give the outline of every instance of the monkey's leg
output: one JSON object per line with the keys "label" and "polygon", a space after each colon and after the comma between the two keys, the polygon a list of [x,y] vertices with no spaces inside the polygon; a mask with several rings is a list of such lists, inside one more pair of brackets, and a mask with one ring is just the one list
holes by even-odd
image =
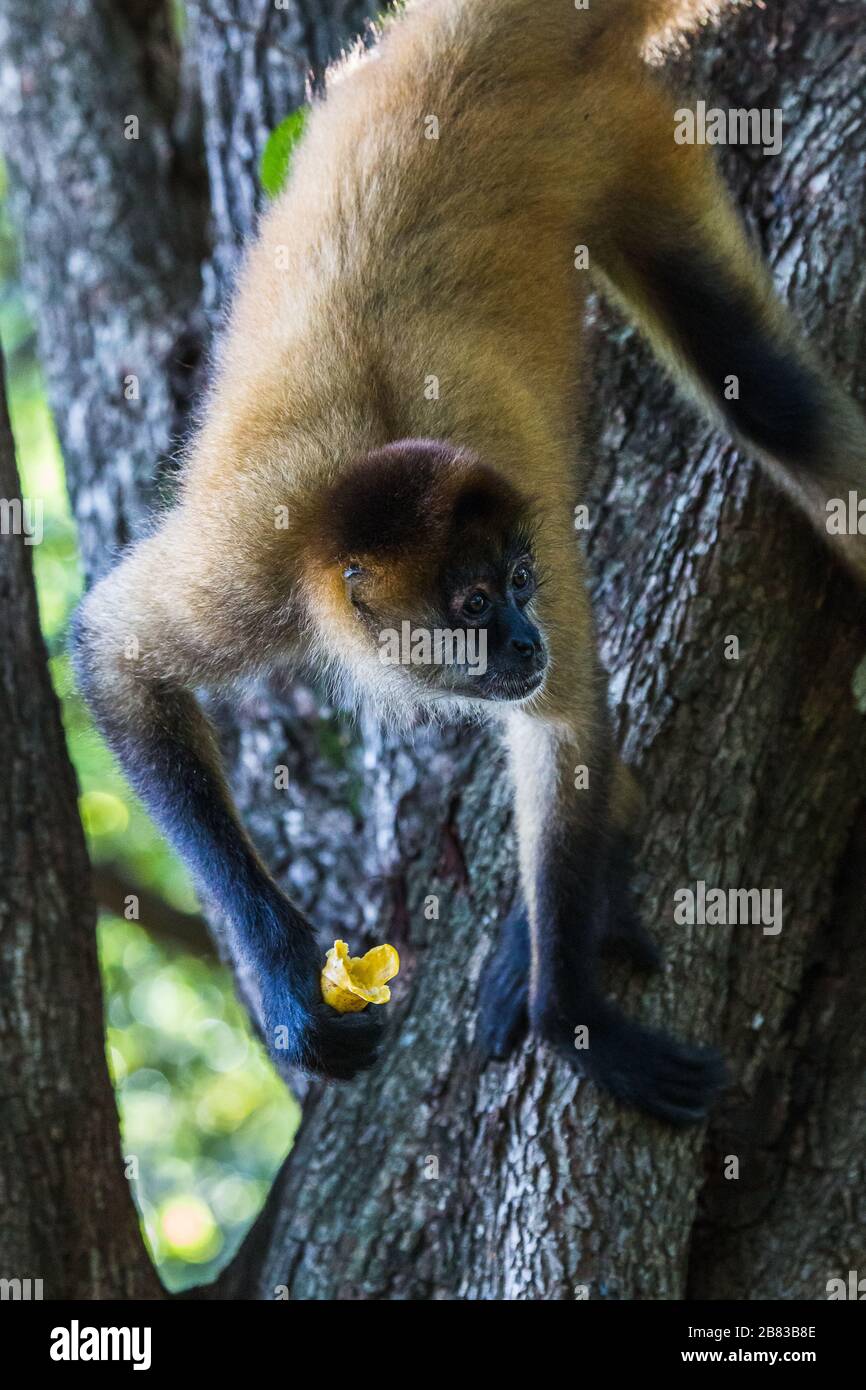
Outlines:
{"label": "monkey's leg", "polygon": [[[601,711],[593,720],[564,726],[545,717],[517,713],[510,721],[509,737],[515,780],[524,885],[528,901],[532,938],[529,1008],[531,1027],[565,1058],[620,1100],[677,1125],[701,1120],[725,1075],[717,1052],[687,1045],[634,1021],[605,998],[598,976],[598,959],[603,937],[610,869],[609,808],[610,751]],[[574,767],[589,767],[589,784],[585,790],[575,790]]]}
{"label": "monkey's leg", "polygon": [[[632,893],[634,822],[641,798],[630,771],[618,759],[614,768],[611,802],[612,830],[606,894],[600,930],[600,951],[629,961],[641,970],[659,969],[662,955],[641,921]],[[479,990],[479,1014],[476,1038],[478,1048],[487,1057],[502,1061],[525,1039],[529,1024],[528,1008],[530,953],[530,934],[528,910],[521,898],[500,926],[498,944],[483,972]]]}
{"label": "monkey's leg", "polygon": [[642,798],[632,773],[620,760],[616,758],[612,779],[610,813],[611,837],[609,853],[607,913],[602,936],[602,950],[607,954],[624,957],[642,970],[655,970],[661,966],[661,953],[643,924],[634,899],[633,887],[636,823],[642,804]]}
{"label": "monkey's leg", "polygon": [[[710,415],[760,459],[772,477],[802,508],[817,531],[861,580],[866,580],[866,537],[844,524],[850,492],[866,497],[866,418],[808,344],[775,293],[769,275],[753,249],[707,147],[675,143],[674,102],[646,75],[632,83],[628,122],[610,145],[618,157],[608,166],[603,197],[604,219],[591,239],[591,261],[602,282],[644,332],[660,357]],[[627,208],[640,207],[639,220],[628,215]]]}
{"label": "monkey's leg", "polygon": [[502,1061],[523,1041],[529,1027],[528,1008],[530,958],[530,939],[528,913],[523,902],[519,901],[500,927],[498,945],[489,962],[485,965],[479,989],[479,1013],[476,1037],[477,1048],[487,1057]]}
{"label": "monkey's leg", "polygon": [[634,866],[634,847],[630,836],[621,831],[614,831],[609,851],[607,881],[608,901],[601,939],[601,949],[604,954],[626,959],[639,969],[646,971],[655,971],[661,967],[661,952],[643,923],[634,898],[633,886]]}
{"label": "monkey's leg", "polygon": [[[185,591],[174,591],[171,550],[156,537],[140,546],[91,593],[77,614],[72,640],[80,684],[98,725],[145,806],[206,891],[226,916],[237,956],[249,965],[261,998],[261,1012],[267,1044],[292,1063],[328,1077],[347,1079],[376,1060],[382,1023],[370,1012],[340,1015],[323,1003],[318,983],[323,957],[310,924],[273,882],[239,822],[220,769],[215,739],[189,688],[213,676],[217,658],[216,639],[202,660],[180,616],[187,610],[190,578],[184,575]],[[230,674],[228,657],[220,670],[224,680]]]}

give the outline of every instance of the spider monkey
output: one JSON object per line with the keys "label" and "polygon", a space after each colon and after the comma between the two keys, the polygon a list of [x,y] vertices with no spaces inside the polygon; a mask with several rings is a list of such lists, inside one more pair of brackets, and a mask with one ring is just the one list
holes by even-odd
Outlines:
{"label": "spider monkey", "polygon": [[[545,0],[419,0],[386,24],[374,55],[348,59],[314,105],[285,190],[266,215],[243,268],[212,385],[175,505],[91,592],[77,613],[73,641],[79,679],[98,724],[157,823],[220,905],[259,985],[264,1029],[287,1028],[293,1062],[327,1078],[348,1079],[378,1059],[382,1025],[373,1011],[339,1016],[319,998],[321,955],[310,924],[277,886],[239,824],[195,690],[312,659],[390,717],[481,711],[502,725],[513,777],[524,904],[506,923],[481,998],[479,1044],[487,1057],[504,1057],[529,1028],[616,1097],[675,1124],[701,1120],[724,1075],[716,1052],[685,1045],[632,1021],[602,994],[597,957],[615,939],[645,965],[655,954],[627,899],[630,784],[613,746],[573,510],[581,498],[578,392],[586,279],[574,269],[575,244],[588,247],[592,277],[624,308],[703,406],[764,462],[826,537],[825,502],[866,483],[866,429],[859,413],[799,338],[751,249],[705,147],[675,143],[674,105],[642,58],[646,38],[669,19],[675,0]],[[378,638],[407,619],[417,627],[484,631],[487,667],[383,664]],[[863,538],[832,537],[848,567],[866,576]],[[576,1026],[589,1027],[589,1047],[574,1050]],[[575,790],[575,765],[588,768],[588,786]],[[729,374],[739,378],[739,399],[726,399]]]}

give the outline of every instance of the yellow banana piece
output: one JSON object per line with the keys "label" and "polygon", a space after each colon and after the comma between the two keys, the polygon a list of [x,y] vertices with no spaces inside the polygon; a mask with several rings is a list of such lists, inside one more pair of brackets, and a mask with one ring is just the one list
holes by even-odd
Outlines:
{"label": "yellow banana piece", "polygon": [[347,943],[338,939],[326,955],[326,961],[321,974],[321,988],[324,1001],[340,1013],[361,1011],[368,1003],[385,1004],[390,1000],[390,991],[386,982],[396,976],[399,970],[399,954],[393,946],[385,944],[372,948],[363,957],[353,958],[349,956]]}

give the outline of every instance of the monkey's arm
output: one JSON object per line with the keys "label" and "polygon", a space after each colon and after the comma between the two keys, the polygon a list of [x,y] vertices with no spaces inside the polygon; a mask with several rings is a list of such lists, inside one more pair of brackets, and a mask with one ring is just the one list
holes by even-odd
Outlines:
{"label": "monkey's arm", "polygon": [[318,983],[323,958],[310,924],[275,885],[241,826],[222,775],[214,736],[192,693],[193,687],[236,674],[214,640],[210,650],[197,644],[189,590],[179,593],[170,547],[160,535],[138,546],[83,602],[74,621],[73,650],[79,681],[95,720],[150,814],[228,921],[234,951],[250,967],[260,992],[261,1019],[267,1042],[293,1064],[326,1076],[345,1080],[375,1061],[381,1025],[371,1011],[341,1016],[323,1004]]}

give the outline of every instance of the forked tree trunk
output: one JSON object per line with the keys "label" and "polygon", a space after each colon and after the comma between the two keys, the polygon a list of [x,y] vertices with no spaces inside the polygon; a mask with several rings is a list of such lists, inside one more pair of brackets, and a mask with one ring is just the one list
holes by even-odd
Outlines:
{"label": "forked tree trunk", "polygon": [[[366,732],[366,757],[306,690],[260,692],[225,729],[239,802],[268,860],[331,938],[392,940],[403,956],[389,1055],[376,1073],[346,1088],[309,1089],[300,1136],[251,1235],[211,1293],[216,1298],[512,1298],[824,1298],[827,1279],[863,1264],[861,1188],[866,1134],[866,949],[860,928],[864,846],[863,603],[819,543],[742,457],[681,405],[630,330],[598,310],[591,361],[597,420],[589,544],[598,619],[621,746],[643,781],[649,808],[641,858],[645,916],[665,948],[666,972],[651,983],[612,971],[611,988],[646,1019],[725,1046],[734,1083],[708,1131],[681,1136],[615,1106],[539,1047],[480,1074],[471,1052],[475,995],[496,922],[516,892],[515,852],[502,759],[491,740],[472,732],[420,730],[413,745]],[[0,29],[5,64],[0,113],[45,363],[90,571],[140,521],[157,463],[168,456],[189,388],[175,369],[227,288],[239,244],[254,229],[257,160],[267,131],[302,95],[302,77],[362,15],[364,6],[212,0],[194,7],[187,62],[153,92],[154,11],[144,3],[134,25],[103,0],[76,0],[77,31],[60,30],[48,0],[8,0]],[[865,121],[860,94],[866,46],[862,6],[841,0],[769,0],[766,8],[730,11],[671,72],[711,106],[782,108],[786,141],[777,158],[750,147],[727,152],[725,169],[775,270],[778,285],[841,377],[862,389]],[[702,880],[712,887],[782,889],[784,929],[676,926],[673,894]],[[136,413],[108,388],[138,365],[149,384]],[[196,93],[201,92],[210,207],[195,176]],[[147,109],[136,152],[123,147],[122,116]],[[216,243],[198,296],[201,232],[209,211]],[[275,764],[291,768],[290,792],[273,790]],[[178,159],[177,93],[187,115]],[[47,54],[60,85],[48,90]]]}

